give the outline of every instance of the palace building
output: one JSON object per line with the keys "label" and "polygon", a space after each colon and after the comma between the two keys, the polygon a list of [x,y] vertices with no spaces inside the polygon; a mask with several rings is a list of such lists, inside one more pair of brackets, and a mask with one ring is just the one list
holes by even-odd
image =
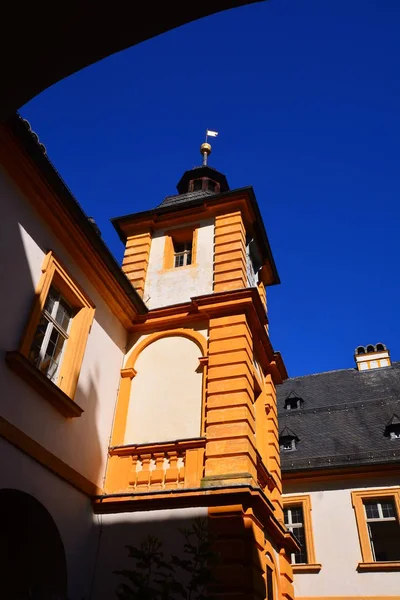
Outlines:
{"label": "palace building", "polygon": [[356,349],[356,368],[289,379],[281,356],[269,339],[266,287],[281,283],[253,188],[230,189],[226,176],[208,165],[211,146],[202,144],[203,165],[186,171],[177,184],[177,194],[154,200],[155,209],[111,219],[125,249],[122,268],[116,263],[93,220],[88,218],[47,157],[45,149],[26,121],[17,114],[0,125],[0,191],[2,200],[1,345],[0,499],[3,515],[0,572],[4,599],[95,600],[139,598],[144,580],[153,598],[288,600],[312,598],[400,598],[400,565],[398,449],[400,443],[399,368],[383,344]]}

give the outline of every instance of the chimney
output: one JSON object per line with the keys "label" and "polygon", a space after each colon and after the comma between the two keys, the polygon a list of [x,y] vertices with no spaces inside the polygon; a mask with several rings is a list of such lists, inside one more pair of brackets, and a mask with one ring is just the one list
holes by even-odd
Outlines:
{"label": "chimney", "polygon": [[359,346],[356,348],[354,357],[359,371],[374,369],[391,366],[390,352],[383,343],[379,343],[375,345]]}

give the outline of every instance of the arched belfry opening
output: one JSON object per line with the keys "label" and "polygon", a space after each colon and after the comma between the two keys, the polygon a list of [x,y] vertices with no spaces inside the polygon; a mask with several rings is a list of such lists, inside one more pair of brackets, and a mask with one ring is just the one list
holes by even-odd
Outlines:
{"label": "arched belfry opening", "polygon": [[67,600],[67,568],[64,547],[57,527],[47,509],[31,495],[15,489],[0,489],[0,512],[2,516],[0,528],[0,597],[9,600],[24,600],[28,599],[47,600]]}

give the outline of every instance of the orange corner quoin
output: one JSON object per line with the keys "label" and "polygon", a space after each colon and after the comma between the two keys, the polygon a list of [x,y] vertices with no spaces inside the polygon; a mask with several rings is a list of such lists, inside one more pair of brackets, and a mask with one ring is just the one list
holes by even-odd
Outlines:
{"label": "orange corner quoin", "polygon": [[220,560],[216,566],[213,591],[221,597],[256,598],[293,598],[293,576],[289,556],[298,548],[295,537],[284,527],[275,386],[288,377],[282,359],[273,349],[269,337],[265,286],[279,284],[279,278],[252,187],[231,191],[224,175],[205,164],[185,173],[178,184],[178,195],[167,197],[156,209],[113,219],[113,223],[126,247],[123,268],[150,310],[136,319],[121,375],[110,448],[104,495],[95,502],[95,511],[106,513],[203,507],[207,512]]}

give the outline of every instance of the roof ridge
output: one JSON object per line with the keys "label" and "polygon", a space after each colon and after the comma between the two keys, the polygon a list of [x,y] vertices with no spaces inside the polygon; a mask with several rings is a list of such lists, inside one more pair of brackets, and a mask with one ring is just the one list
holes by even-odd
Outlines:
{"label": "roof ridge", "polygon": [[[284,383],[288,383],[296,380],[305,378],[314,377],[321,375],[324,375],[332,373],[345,372],[351,371],[358,372],[365,374],[379,371],[383,369],[387,370],[387,367],[382,367],[378,369],[370,369],[362,371],[359,371],[354,367],[350,368],[344,369],[337,369],[302,375],[297,376],[288,378]],[[396,366],[400,366],[400,361],[392,361],[390,367]]]}

